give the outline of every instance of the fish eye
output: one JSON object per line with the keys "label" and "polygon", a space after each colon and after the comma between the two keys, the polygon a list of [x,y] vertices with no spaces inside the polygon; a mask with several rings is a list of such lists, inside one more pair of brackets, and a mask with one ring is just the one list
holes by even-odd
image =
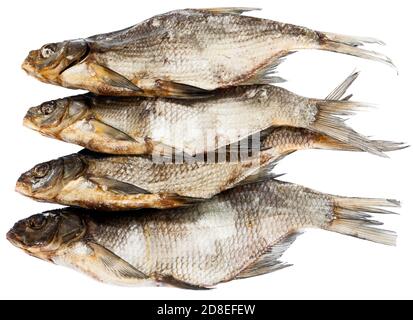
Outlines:
{"label": "fish eye", "polygon": [[46,102],[41,105],[40,109],[43,115],[49,115],[54,111],[56,107],[56,103],[53,101],[49,101],[51,102]]}
{"label": "fish eye", "polygon": [[47,219],[42,215],[38,215],[31,218],[33,219],[30,220],[28,225],[29,227],[30,228],[34,230],[39,230],[45,226],[46,222]]}
{"label": "fish eye", "polygon": [[36,166],[33,171],[36,178],[42,178],[46,176],[49,170],[49,165],[47,164],[40,164]]}
{"label": "fish eye", "polygon": [[43,46],[40,51],[41,53],[41,57],[45,59],[49,58],[50,57],[54,54],[56,50],[55,45],[51,44],[46,44],[48,45]]}

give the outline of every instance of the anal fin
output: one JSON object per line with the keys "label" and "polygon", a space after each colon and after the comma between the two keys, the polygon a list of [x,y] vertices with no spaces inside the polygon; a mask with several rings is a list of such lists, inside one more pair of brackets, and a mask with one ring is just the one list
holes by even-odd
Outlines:
{"label": "anal fin", "polygon": [[274,148],[269,148],[266,150],[261,151],[261,153],[266,152],[273,154],[273,158],[266,164],[259,167],[254,171],[250,173],[247,177],[235,185],[238,186],[245,185],[247,184],[261,182],[269,180],[279,178],[285,174],[277,174],[272,172],[275,167],[280,160],[296,151],[294,150],[282,153],[277,156],[274,155]]}
{"label": "anal fin", "polygon": [[212,288],[204,286],[191,284],[184,281],[180,280],[177,279],[172,276],[167,276],[159,278],[159,281],[171,286],[183,289],[196,290],[208,290],[212,289]]}
{"label": "anal fin", "polygon": [[257,276],[265,274],[272,272],[291,266],[291,264],[287,264],[279,261],[279,259],[295,240],[300,233],[296,232],[287,236],[273,246],[272,246],[261,256],[254,262],[247,267],[236,276],[236,279],[243,279]]}
{"label": "anal fin", "polygon": [[263,84],[282,83],[287,81],[281,77],[275,75],[276,73],[276,69],[285,59],[289,55],[295,53],[295,51],[291,51],[289,52],[281,52],[275,57],[267,64],[266,64],[261,68],[257,70],[245,81],[240,84],[251,85]]}
{"label": "anal fin", "polygon": [[276,174],[272,172],[278,161],[275,161],[267,165],[261,167],[244,179],[235,185],[237,186],[248,185],[246,184],[262,182],[272,179],[276,179],[284,174]]}

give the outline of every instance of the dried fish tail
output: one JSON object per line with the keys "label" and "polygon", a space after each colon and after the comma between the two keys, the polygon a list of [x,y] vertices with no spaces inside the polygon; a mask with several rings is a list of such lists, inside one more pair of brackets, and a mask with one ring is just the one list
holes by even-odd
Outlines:
{"label": "dried fish tail", "polygon": [[[362,149],[364,147],[357,146],[344,142],[335,139],[321,134],[312,134],[313,142],[310,148],[319,149],[329,150],[348,151],[367,151]],[[368,143],[370,149],[373,149],[379,152],[381,156],[385,152],[390,152],[404,149],[409,146],[402,142],[397,142],[382,140],[369,140],[366,137],[365,143]]]}
{"label": "dried fish tail", "polygon": [[395,65],[390,58],[380,53],[373,51],[365,49],[359,48],[359,46],[363,46],[365,44],[378,44],[383,45],[384,43],[380,40],[374,38],[362,37],[356,37],[325,32],[318,32],[320,39],[319,45],[317,49],[355,56],[361,58],[380,62],[390,66],[395,69],[396,69]]}
{"label": "dried fish tail", "polygon": [[319,100],[314,99],[313,101],[317,107],[318,111],[316,116],[316,120],[310,125],[310,129],[319,133],[335,139],[351,147],[349,150],[355,150],[353,148],[374,154],[383,157],[387,157],[384,152],[389,148],[392,149],[392,146],[382,145],[380,143],[376,143],[368,138],[358,133],[346,125],[342,116],[349,116],[354,114],[358,110],[362,110],[368,108],[369,104],[350,101],[341,101]]}
{"label": "dried fish tail", "polygon": [[400,203],[397,200],[365,198],[352,198],[333,196],[333,218],[330,224],[325,229],[347,235],[363,239],[382,244],[395,246],[397,237],[396,232],[377,228],[378,225],[382,225],[383,223],[369,219],[371,218],[370,213],[383,214],[393,214],[395,213],[381,208],[379,207],[400,207]]}

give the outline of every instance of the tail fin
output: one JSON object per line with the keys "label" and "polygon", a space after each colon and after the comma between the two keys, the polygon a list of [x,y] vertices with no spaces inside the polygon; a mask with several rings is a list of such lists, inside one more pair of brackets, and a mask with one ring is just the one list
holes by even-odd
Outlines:
{"label": "tail fin", "polygon": [[[333,150],[354,151],[368,151],[363,149],[356,145],[352,145],[348,143],[338,140],[322,134],[318,134],[315,138],[314,148],[323,149]],[[349,95],[343,98],[349,88],[359,76],[360,72],[354,71],[324,99],[327,100],[335,100],[348,101],[353,95]],[[364,143],[369,144],[372,149],[377,150],[381,152],[389,152],[404,149],[409,146],[404,143],[381,140],[370,140],[366,137],[359,136],[363,138]],[[351,101],[346,103],[351,104]],[[370,40],[374,42],[374,39]]]}
{"label": "tail fin", "polygon": [[410,146],[406,144],[401,142],[397,142],[381,140],[372,140],[371,143],[378,149],[383,152],[388,152],[400,150],[404,149],[409,147]]}
{"label": "tail fin", "polygon": [[[318,149],[332,150],[345,151],[364,151],[364,150],[354,145],[349,144],[335,139],[325,135],[317,134],[313,147],[313,148]],[[381,140],[368,140],[366,137],[365,143],[368,143],[372,148],[381,152],[389,152],[404,149],[408,147],[406,144],[397,142]]]}
{"label": "tail fin", "polygon": [[378,44],[383,45],[384,43],[378,39],[361,37],[355,37],[331,33],[324,32],[320,32],[320,45],[319,49],[329,51],[350,55],[362,58],[380,62],[390,66],[395,69],[396,69],[394,64],[389,57],[379,53],[372,51],[360,48],[358,47],[367,44]]}
{"label": "tail fin", "polygon": [[317,134],[316,140],[313,146],[316,149],[332,150],[347,151],[363,151],[357,147],[347,143],[343,142],[340,141],[325,135],[319,134]]}
{"label": "tail fin", "polygon": [[354,114],[354,111],[367,108],[369,105],[358,102],[346,101],[338,101],[314,100],[318,108],[317,119],[310,125],[310,129],[317,132],[335,139],[345,144],[364,151],[384,157],[387,157],[381,149],[368,138],[356,132],[345,124],[345,120],[338,116],[346,116]]}
{"label": "tail fin", "polygon": [[363,198],[356,198],[334,197],[334,210],[332,223],[325,229],[343,234],[371,241],[387,245],[395,245],[397,236],[395,232],[374,227],[383,224],[377,221],[371,220],[371,215],[368,213],[387,214],[393,214],[395,213],[378,207],[400,207],[400,203],[395,200]]}

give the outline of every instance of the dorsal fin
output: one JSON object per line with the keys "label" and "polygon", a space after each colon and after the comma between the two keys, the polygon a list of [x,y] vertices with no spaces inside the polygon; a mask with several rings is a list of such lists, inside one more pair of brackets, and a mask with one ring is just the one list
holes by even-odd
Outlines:
{"label": "dorsal fin", "polygon": [[[340,84],[327,96],[325,100],[340,100],[344,95],[349,88],[358,77],[360,73],[361,72],[355,71],[354,71]],[[341,100],[348,101],[352,96],[353,95],[350,95]]]}
{"label": "dorsal fin", "polygon": [[246,12],[261,10],[261,8],[247,7],[224,7],[220,8],[219,7],[215,8],[209,8],[193,9],[189,9],[214,14],[231,14],[240,15]]}

